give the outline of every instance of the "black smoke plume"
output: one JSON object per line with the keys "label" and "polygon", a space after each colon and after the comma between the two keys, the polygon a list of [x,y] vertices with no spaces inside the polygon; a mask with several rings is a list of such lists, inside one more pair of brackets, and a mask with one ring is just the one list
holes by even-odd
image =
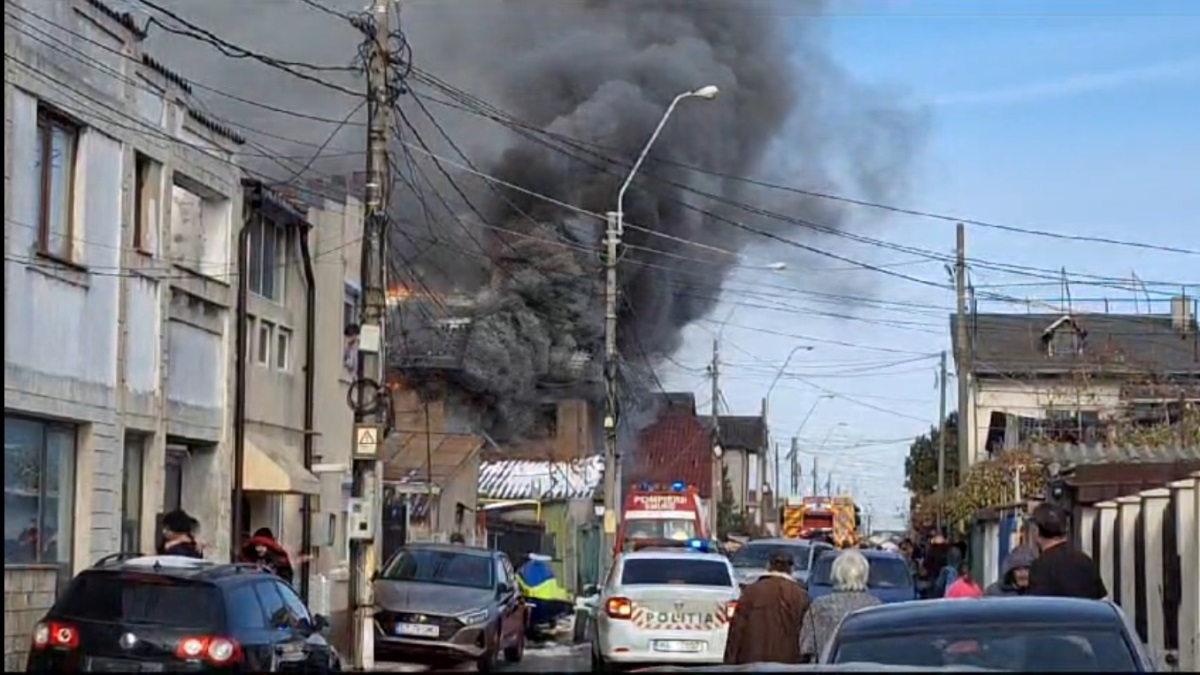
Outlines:
{"label": "black smoke plume", "polygon": [[[637,389],[658,388],[645,369],[679,349],[682,329],[712,311],[741,251],[767,241],[730,225],[724,219],[824,247],[837,245],[799,225],[755,216],[729,203],[747,203],[832,228],[848,227],[852,219],[837,204],[756,188],[725,175],[766,178],[805,188],[884,200],[902,186],[919,134],[916,118],[883,93],[859,84],[839,67],[827,43],[824,3],[794,0],[481,0],[477,2],[412,3],[401,15],[416,68],[398,105],[416,133],[401,125],[394,170],[407,181],[392,192],[397,225],[391,236],[394,276],[417,295],[396,309],[391,333],[396,365],[437,365],[437,375],[473,392],[484,410],[486,426],[500,437],[528,432],[539,404],[563,396],[595,395],[603,349],[603,289],[600,262],[605,212],[614,210],[619,184],[674,96],[709,84],[720,88],[717,100],[686,100],[676,109],[626,199],[624,243],[620,267],[620,349],[633,409]],[[361,35],[303,4],[173,0],[167,4],[230,40],[286,59],[348,64]],[[159,45],[191,57],[173,61],[187,74],[242,96],[328,117],[344,116],[350,100],[250,62],[225,60],[173,36]],[[425,73],[492,102],[534,130],[535,140],[473,113],[443,105],[455,98]],[[239,118],[316,146],[330,132],[328,127],[242,106]],[[523,189],[501,187],[444,164],[464,200],[419,145],[418,136],[435,154],[463,163],[418,105],[430,110],[480,171]],[[313,168],[327,174],[361,169],[362,157],[319,161]],[[447,309],[445,301],[419,297],[450,293],[472,297],[470,309]],[[346,128],[332,147],[362,147],[362,128]],[[434,320],[470,314],[471,324],[453,330]],[[805,259],[775,243],[771,257],[795,263]],[[364,0],[324,3],[340,10],[361,11]],[[329,79],[360,86],[351,76],[324,74]],[[561,136],[581,145],[564,151]]]}

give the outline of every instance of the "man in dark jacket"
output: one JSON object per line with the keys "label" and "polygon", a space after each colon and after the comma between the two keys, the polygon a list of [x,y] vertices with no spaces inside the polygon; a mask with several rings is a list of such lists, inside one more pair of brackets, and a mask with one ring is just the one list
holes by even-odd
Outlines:
{"label": "man in dark jacket", "polygon": [[770,558],[767,572],[756,581],[744,588],[729,629],[724,657],[724,664],[780,663],[795,664],[801,663],[799,635],[804,617],[809,607],[809,595],[793,576],[793,561],[790,555],[779,552]]}
{"label": "man in dark jacket", "polygon": [[1048,503],[1042,503],[1033,510],[1032,518],[1036,532],[1036,541],[1041,553],[1030,567],[1030,595],[1069,597],[1099,600],[1107,597],[1108,593],[1095,562],[1086,554],[1076,550],[1067,542],[1067,514],[1061,509]]}
{"label": "man in dark jacket", "polygon": [[195,533],[199,522],[181,509],[172,511],[164,515],[162,521],[162,542],[157,548],[157,554],[198,558],[204,558],[195,537]]}

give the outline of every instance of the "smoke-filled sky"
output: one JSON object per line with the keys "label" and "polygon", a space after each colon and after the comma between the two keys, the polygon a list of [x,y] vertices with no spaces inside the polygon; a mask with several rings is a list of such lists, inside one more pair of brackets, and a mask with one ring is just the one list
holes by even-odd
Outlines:
{"label": "smoke-filled sky", "polygon": [[[470,336],[465,364],[473,387],[494,410],[489,423],[514,434],[525,430],[531,406],[547,394],[535,384],[563,371],[564,360],[577,352],[602,352],[603,310],[599,255],[604,212],[615,210],[615,194],[627,170],[675,94],[713,84],[722,90],[716,101],[686,100],[668,122],[641,175],[627,197],[625,243],[621,260],[620,343],[631,388],[655,388],[645,369],[679,350],[683,328],[712,311],[727,275],[750,240],[764,241],[725,220],[825,248],[836,245],[803,225],[762,218],[729,202],[747,203],[830,228],[861,227],[833,203],[766,191],[715,174],[785,179],[791,185],[887,200],[903,188],[906,167],[920,141],[920,119],[894,105],[895,96],[858,84],[841,69],[829,48],[821,2],[803,3],[767,0],[478,0],[470,2],[405,2],[400,17],[414,64],[400,108],[394,175],[420,190],[398,185],[393,193],[395,272],[411,287],[484,293]],[[335,67],[352,64],[361,36],[344,21],[296,0],[248,3],[238,0],[162,0],[162,4],[230,42],[284,60]],[[321,118],[343,119],[359,101],[247,59],[230,59],[207,45],[158,31],[151,45],[163,60],[195,80],[248,99]],[[216,115],[247,127],[246,136],[299,160],[253,160],[263,172],[289,179],[337,127],[252,106],[222,96],[201,96]],[[308,175],[362,170],[362,111],[328,144]],[[497,106],[533,130],[540,143],[481,116],[444,105],[455,96],[437,88],[439,80]],[[499,188],[446,164],[465,201],[418,145],[423,141],[436,154],[465,164],[440,131],[444,130],[478,169],[540,196]],[[805,250],[783,246],[776,257],[800,269],[813,259]],[[363,82],[352,74],[317,70],[314,76],[357,90]],[[407,327],[405,343],[423,352],[422,339],[441,344],[443,337]],[[325,7],[357,13],[363,0],[325,1]],[[575,139],[570,158],[555,137]],[[782,7],[791,17],[784,32],[777,18]],[[800,283],[820,288],[826,281],[814,275]],[[708,174],[677,167],[673,162],[706,169]]]}

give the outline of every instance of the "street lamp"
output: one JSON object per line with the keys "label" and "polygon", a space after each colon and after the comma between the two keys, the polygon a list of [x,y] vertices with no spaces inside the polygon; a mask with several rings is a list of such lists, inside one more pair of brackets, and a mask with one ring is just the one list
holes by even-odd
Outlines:
{"label": "street lamp", "polygon": [[[607,214],[606,240],[605,353],[604,375],[605,379],[606,407],[603,421],[605,430],[605,471],[604,498],[606,510],[604,522],[604,545],[600,550],[601,561],[611,561],[607,556],[615,552],[615,536],[620,512],[621,496],[617,450],[617,424],[618,406],[616,382],[618,366],[617,330],[617,254],[623,231],[623,211],[625,194],[672,113],[681,101],[690,98],[712,100],[720,93],[716,86],[711,85],[677,95],[670,103],[618,191],[615,211]],[[600,569],[601,577],[606,572],[603,564]]]}

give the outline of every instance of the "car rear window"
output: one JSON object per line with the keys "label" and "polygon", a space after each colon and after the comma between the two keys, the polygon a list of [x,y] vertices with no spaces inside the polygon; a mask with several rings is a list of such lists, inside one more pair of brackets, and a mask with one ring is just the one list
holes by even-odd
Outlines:
{"label": "car rear window", "polygon": [[205,629],[219,626],[221,615],[221,592],[214,586],[166,576],[131,573],[85,573],[77,577],[55,607],[55,612],[63,616],[88,621],[125,623],[175,627],[186,629]]}
{"label": "car rear window", "polygon": [[854,635],[838,639],[832,655],[832,663],[869,663],[920,668],[969,667],[1018,672],[1133,672],[1137,670],[1136,661],[1121,633],[1115,628],[1111,630],[1034,625],[986,625],[949,626],[877,636]]}
{"label": "car rear window", "polygon": [[778,553],[790,555],[794,565],[793,569],[799,571],[807,570],[809,565],[810,547],[805,544],[757,544],[751,543],[736,551],[730,558],[730,562],[736,567],[766,568],[771,557]]}
{"label": "car rear window", "polygon": [[[868,587],[876,589],[903,588],[911,586],[913,582],[906,564],[901,558],[877,556],[868,557],[869,568]],[[831,574],[833,561],[837,558],[836,552],[821,556],[814,564],[808,580],[809,585],[832,585]]]}
{"label": "car rear window", "polygon": [[621,585],[652,585],[661,584],[729,587],[733,585],[727,565],[721,561],[707,560],[667,559],[625,559],[620,580]]}

